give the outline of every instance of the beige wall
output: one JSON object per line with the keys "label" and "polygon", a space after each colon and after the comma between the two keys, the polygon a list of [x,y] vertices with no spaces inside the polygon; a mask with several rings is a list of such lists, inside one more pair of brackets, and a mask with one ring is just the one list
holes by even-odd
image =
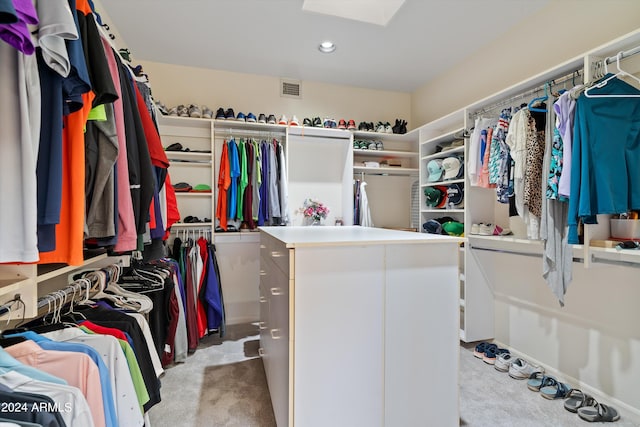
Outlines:
{"label": "beige wall", "polygon": [[284,113],[289,119],[294,113],[301,121],[305,117],[332,117],[336,119],[355,119],[356,125],[361,121],[388,121],[393,125],[396,118],[410,119],[410,94],[406,93],[366,89],[307,81],[301,81],[301,99],[279,96],[280,78],[259,75],[246,74],[145,61],[141,61],[144,70],[150,77],[154,98],[163,102],[168,107],[180,104],[203,104],[215,111],[218,107],[233,108],[235,112],[274,114],[277,118]]}
{"label": "beige wall", "polygon": [[548,5],[531,18],[524,21],[498,40],[465,59],[456,66],[420,88],[412,94],[411,109],[413,123],[419,126],[470,104],[584,53],[640,27],[640,0],[551,0]]}

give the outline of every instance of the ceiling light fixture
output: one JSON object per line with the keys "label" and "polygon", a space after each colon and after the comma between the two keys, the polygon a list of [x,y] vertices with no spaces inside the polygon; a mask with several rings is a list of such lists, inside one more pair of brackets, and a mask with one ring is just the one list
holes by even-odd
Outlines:
{"label": "ceiling light fixture", "polygon": [[330,41],[323,41],[318,47],[319,51],[323,52],[324,53],[331,53],[335,51],[336,47],[334,43]]}

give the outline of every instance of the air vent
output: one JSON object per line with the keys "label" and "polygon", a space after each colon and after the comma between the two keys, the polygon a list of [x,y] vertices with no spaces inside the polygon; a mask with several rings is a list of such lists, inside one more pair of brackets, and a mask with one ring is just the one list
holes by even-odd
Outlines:
{"label": "air vent", "polygon": [[281,79],[281,89],[280,94],[282,97],[301,98],[301,85],[300,81],[296,80],[287,80]]}

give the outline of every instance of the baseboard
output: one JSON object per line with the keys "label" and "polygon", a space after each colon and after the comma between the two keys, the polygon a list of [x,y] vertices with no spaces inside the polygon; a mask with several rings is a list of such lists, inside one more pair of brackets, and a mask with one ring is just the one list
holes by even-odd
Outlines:
{"label": "baseboard", "polygon": [[[532,363],[544,368],[546,374],[554,376],[560,379],[575,388],[578,388],[584,392],[593,396],[599,402],[615,407],[621,415],[621,416],[636,423],[640,424],[640,409],[623,402],[575,378],[548,365],[543,363],[538,360],[523,353],[514,350],[516,355],[523,358]],[[507,348],[511,350],[509,346],[497,340],[491,341],[502,348]]]}

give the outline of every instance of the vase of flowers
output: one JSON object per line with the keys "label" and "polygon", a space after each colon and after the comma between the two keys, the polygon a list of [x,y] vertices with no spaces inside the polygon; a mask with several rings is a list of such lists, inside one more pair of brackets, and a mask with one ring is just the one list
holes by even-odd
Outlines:
{"label": "vase of flowers", "polygon": [[329,212],[329,208],[325,206],[322,202],[311,198],[307,198],[302,206],[299,211],[303,214],[306,224],[313,225],[321,225],[321,221],[326,218]]}

